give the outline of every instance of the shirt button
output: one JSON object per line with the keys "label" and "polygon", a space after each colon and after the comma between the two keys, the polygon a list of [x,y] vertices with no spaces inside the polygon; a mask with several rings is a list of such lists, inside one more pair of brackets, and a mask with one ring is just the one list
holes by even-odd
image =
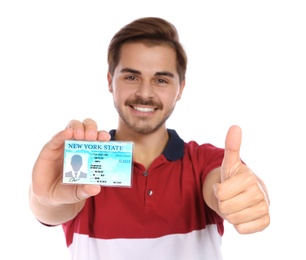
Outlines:
{"label": "shirt button", "polygon": [[143,171],[143,176],[146,176],[144,177],[148,176],[148,172],[146,170],[144,173]]}
{"label": "shirt button", "polygon": [[150,190],[147,192],[149,196],[152,196],[153,195],[153,191],[151,190]]}

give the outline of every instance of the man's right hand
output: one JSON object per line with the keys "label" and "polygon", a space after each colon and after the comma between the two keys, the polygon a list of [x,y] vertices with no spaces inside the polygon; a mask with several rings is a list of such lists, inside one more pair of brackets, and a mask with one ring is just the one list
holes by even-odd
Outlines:
{"label": "man's right hand", "polygon": [[101,187],[98,185],[68,185],[62,184],[64,145],[65,140],[110,141],[110,134],[105,131],[98,131],[96,122],[90,119],[86,119],[82,122],[75,120],[70,121],[66,129],[58,133],[47,143],[43,147],[34,165],[32,175],[32,182],[30,190],[30,206],[35,216],[42,222],[53,225],[62,223],[74,217],[83,207],[87,198],[99,194]]}

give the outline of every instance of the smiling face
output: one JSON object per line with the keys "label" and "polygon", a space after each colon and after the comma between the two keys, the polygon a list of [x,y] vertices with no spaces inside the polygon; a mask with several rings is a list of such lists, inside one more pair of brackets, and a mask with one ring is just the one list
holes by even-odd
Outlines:
{"label": "smiling face", "polygon": [[126,43],[121,47],[120,60],[112,76],[109,72],[108,74],[109,90],[113,95],[114,104],[119,114],[119,124],[118,129],[127,128],[141,134],[148,134],[153,132],[161,127],[165,127],[165,123],[175,108],[176,102],[180,99],[184,86],[185,82],[180,84],[179,77],[176,68],[176,55],[173,49],[166,45],[159,45],[149,46],[142,43]]}

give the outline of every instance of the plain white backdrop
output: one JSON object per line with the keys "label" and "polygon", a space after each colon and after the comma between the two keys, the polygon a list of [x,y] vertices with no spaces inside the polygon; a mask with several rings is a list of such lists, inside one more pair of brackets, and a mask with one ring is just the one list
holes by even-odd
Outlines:
{"label": "plain white backdrop", "polygon": [[1,156],[2,180],[1,196],[2,200],[0,218],[2,225],[0,259],[70,259],[61,227],[47,228],[37,222],[30,211],[28,204],[28,192],[33,164],[42,146],[57,132],[65,128],[70,119],[82,120],[87,117],[95,119],[101,129],[108,130],[117,126],[117,115],[112,102],[112,97],[107,88],[106,74],[107,70],[106,56],[108,44],[113,34],[128,22],[143,16],[155,16],[166,18],[176,26],[189,58],[186,87],[184,93],[167,125],[170,129],[174,127],[185,141],[195,140],[200,143],[209,142],[222,148],[228,127],[233,124],[241,125],[243,133],[241,157],[266,183],[269,189],[271,201],[271,225],[263,232],[250,235],[239,235],[231,226],[226,224],[222,248],[225,260],[280,259],[306,259],[304,235],[306,231],[305,222],[305,166],[306,126],[305,122],[306,52],[306,10],[304,1],[165,1],[157,0],[148,2],[138,0],[120,1],[37,1],[31,0],[25,1],[0,1],[0,66]]}

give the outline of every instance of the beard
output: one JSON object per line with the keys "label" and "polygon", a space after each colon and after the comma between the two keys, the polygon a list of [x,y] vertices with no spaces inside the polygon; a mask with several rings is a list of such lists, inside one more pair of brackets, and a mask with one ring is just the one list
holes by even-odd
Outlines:
{"label": "beard", "polygon": [[[122,121],[124,122],[126,126],[134,131],[139,134],[143,134],[145,135],[150,134],[156,131],[162,126],[164,125],[167,120],[171,115],[174,109],[174,105],[170,110],[169,109],[163,117],[158,120],[156,120],[146,117],[142,117],[140,116],[136,118],[131,116],[127,113],[125,113],[123,109],[119,108],[121,107],[115,103],[114,104],[114,105]],[[161,103],[157,103],[150,100],[149,101],[145,101],[138,98],[138,99],[130,101],[126,101],[124,105],[129,107],[139,105],[148,105],[156,108],[161,110],[163,109],[163,105]]]}

